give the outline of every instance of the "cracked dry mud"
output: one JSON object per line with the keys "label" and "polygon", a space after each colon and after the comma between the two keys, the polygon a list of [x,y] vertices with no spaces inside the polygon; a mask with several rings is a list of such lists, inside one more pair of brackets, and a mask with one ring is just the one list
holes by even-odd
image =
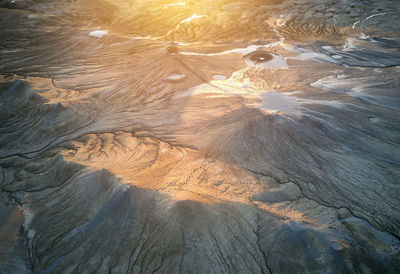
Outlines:
{"label": "cracked dry mud", "polygon": [[400,7],[395,1],[330,1],[308,0],[266,1],[252,0],[182,1],[80,0],[76,1],[2,0],[0,8],[0,273],[400,273],[400,81],[400,40],[398,30]]}

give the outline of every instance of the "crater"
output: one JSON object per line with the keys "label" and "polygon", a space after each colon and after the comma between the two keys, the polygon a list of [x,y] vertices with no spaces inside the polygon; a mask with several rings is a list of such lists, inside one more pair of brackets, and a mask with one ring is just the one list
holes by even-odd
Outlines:
{"label": "crater", "polygon": [[227,76],[222,74],[216,74],[211,77],[215,80],[226,80],[227,78]]}
{"label": "crater", "polygon": [[175,45],[171,45],[166,48],[167,53],[172,54],[173,54],[173,55],[178,53],[178,47]]}
{"label": "crater", "polygon": [[260,51],[258,50],[248,54],[243,57],[243,60],[247,65],[255,67],[260,67],[274,69],[287,69],[288,67],[285,59],[278,55],[264,51]]}
{"label": "crater", "polygon": [[107,30],[96,30],[91,32],[90,31],[89,36],[100,38],[105,35],[109,33],[108,32]]}
{"label": "crater", "polygon": [[380,119],[376,117],[371,117],[373,116],[369,117],[368,116],[368,120],[374,123],[376,123],[380,122]]}
{"label": "crater", "polygon": [[183,81],[186,77],[186,75],[179,73],[171,73],[173,74],[169,74],[165,79],[166,82],[169,82],[174,83]]}
{"label": "crater", "polygon": [[331,245],[332,248],[337,251],[343,250],[344,247],[338,242],[334,241],[336,242],[332,242]]}
{"label": "crater", "polygon": [[261,51],[255,51],[244,56],[244,62],[248,64],[251,63],[252,65],[255,64],[262,64],[272,60],[273,59],[273,55],[267,52]]}

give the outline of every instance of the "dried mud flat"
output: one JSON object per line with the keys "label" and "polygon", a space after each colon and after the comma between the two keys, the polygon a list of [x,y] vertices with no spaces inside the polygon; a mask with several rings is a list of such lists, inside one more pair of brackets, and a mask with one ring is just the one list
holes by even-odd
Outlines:
{"label": "dried mud flat", "polygon": [[400,79],[399,5],[393,1],[283,1],[126,1],[85,0],[79,1],[16,1],[0,1],[0,273],[400,273]]}

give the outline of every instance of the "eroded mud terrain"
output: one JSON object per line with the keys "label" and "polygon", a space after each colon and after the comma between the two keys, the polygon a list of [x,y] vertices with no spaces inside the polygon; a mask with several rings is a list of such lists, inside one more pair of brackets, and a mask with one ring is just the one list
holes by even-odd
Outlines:
{"label": "eroded mud terrain", "polygon": [[400,40],[399,33],[400,5],[396,1],[202,0],[185,1],[83,0],[74,1],[2,0],[0,8],[0,273],[400,273]]}

